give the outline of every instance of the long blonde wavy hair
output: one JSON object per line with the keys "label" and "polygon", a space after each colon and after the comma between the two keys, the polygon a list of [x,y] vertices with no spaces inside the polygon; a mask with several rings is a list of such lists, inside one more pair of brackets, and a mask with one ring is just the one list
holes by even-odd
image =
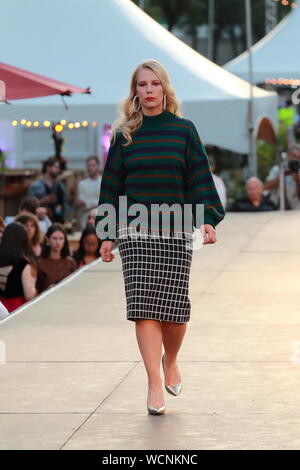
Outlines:
{"label": "long blonde wavy hair", "polygon": [[130,82],[130,91],[128,97],[122,100],[118,108],[120,116],[113,122],[111,129],[111,134],[110,139],[112,143],[115,140],[117,131],[121,131],[127,141],[122,145],[127,146],[132,143],[132,133],[141,126],[143,119],[141,106],[138,111],[134,111],[133,104],[133,100],[136,94],[137,82],[137,78],[139,71],[143,68],[147,68],[153,71],[160,80],[163,88],[163,92],[166,96],[166,109],[177,116],[182,116],[180,106],[181,108],[181,102],[175,95],[175,91],[171,83],[167,70],[163,67],[161,63],[154,59],[148,59],[138,64],[138,65],[132,74]]}

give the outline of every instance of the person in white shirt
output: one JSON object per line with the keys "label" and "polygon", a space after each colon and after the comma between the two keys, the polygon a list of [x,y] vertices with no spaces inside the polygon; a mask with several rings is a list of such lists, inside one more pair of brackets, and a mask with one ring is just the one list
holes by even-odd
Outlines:
{"label": "person in white shirt", "polygon": [[211,168],[212,175],[219,197],[224,208],[225,209],[226,209],[227,201],[227,194],[225,185],[223,181],[219,176],[215,174],[216,167],[216,163],[215,158],[211,155],[209,153],[208,157]]}
{"label": "person in white shirt", "polygon": [[[300,145],[294,144],[288,149],[287,158],[287,167],[284,172],[285,190],[285,209],[300,209]],[[264,185],[264,192],[269,194],[270,198],[279,209],[279,177],[280,169],[278,164],[275,164],[270,170]]]}
{"label": "person in white shirt", "polygon": [[87,222],[88,215],[90,210],[98,206],[98,201],[102,177],[100,174],[100,164],[99,160],[97,156],[89,156],[86,160],[86,165],[88,177],[80,181],[78,185],[77,192],[77,198],[76,205],[79,209],[80,215],[80,225],[82,231],[85,227]]}

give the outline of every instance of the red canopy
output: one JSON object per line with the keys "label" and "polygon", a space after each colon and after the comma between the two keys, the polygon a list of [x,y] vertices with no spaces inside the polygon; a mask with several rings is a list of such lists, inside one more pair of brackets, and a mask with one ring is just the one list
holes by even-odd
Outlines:
{"label": "red canopy", "polygon": [[40,97],[57,94],[70,96],[73,93],[91,93],[90,88],[81,88],[51,79],[4,63],[0,62],[0,101],[2,97],[5,101],[10,99],[12,100],[28,98]]}

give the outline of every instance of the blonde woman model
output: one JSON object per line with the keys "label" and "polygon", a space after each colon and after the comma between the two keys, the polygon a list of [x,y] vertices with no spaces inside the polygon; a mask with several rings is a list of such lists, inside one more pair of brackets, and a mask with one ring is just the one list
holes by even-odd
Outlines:
{"label": "blonde woman model", "polygon": [[[182,389],[181,374],[176,361],[190,318],[189,280],[192,257],[191,243],[194,226],[202,231],[204,244],[217,242],[215,227],[224,217],[225,213],[214,183],[208,158],[193,121],[181,116],[180,105],[165,68],[156,60],[151,59],[138,64],[131,77],[129,97],[124,100],[120,116],[112,126],[111,142],[101,184],[98,209],[95,224],[98,236],[101,240],[100,253],[104,262],[110,262],[115,258],[111,252],[116,239],[119,243],[118,248],[122,263],[127,307],[127,319],[135,322],[136,336],[148,377],[147,409],[149,414],[163,415],[166,411],[160,367],[162,361],[165,390],[174,396],[178,396]],[[172,218],[168,228],[152,217],[160,211],[153,205],[165,203],[170,207],[176,202],[182,208],[189,203],[193,219],[192,230],[185,228],[178,230]],[[204,209],[204,221],[197,227],[196,216],[196,207],[199,203]],[[146,214],[139,226],[136,221],[135,228],[129,223]],[[134,215],[128,211],[135,203],[144,204],[135,207]],[[107,204],[115,209],[110,213],[106,206],[100,209],[101,204]],[[119,218],[125,206],[126,219]],[[110,232],[104,229],[113,225],[116,231]],[[124,195],[127,202],[123,207]],[[162,358],[162,344],[165,352]]]}

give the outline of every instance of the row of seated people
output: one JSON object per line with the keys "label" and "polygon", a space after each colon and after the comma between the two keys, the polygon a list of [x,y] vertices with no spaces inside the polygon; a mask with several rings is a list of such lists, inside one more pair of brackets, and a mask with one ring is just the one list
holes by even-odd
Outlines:
{"label": "row of seated people", "polygon": [[9,313],[61,281],[73,272],[83,266],[92,262],[100,257],[100,241],[96,233],[94,223],[95,223],[96,209],[91,210],[86,225],[81,234],[78,249],[71,252],[66,231],[62,224],[45,220],[45,216],[36,198],[28,197],[21,204],[19,211],[14,220],[6,225],[2,220],[0,231],[0,315],[5,316],[6,311]]}
{"label": "row of seated people", "polygon": [[[280,166],[276,163],[271,167],[264,181],[259,178],[254,176],[248,177],[244,174],[245,180],[245,186],[243,191],[243,195],[238,196],[232,203],[227,202],[227,189],[222,178],[214,172],[217,167],[215,158],[208,152],[213,179],[222,204],[226,211],[252,212],[276,210],[280,209]],[[291,145],[288,150],[286,155],[286,159],[282,161],[282,165],[284,186],[284,208],[287,210],[300,210],[300,145],[296,143]]]}

